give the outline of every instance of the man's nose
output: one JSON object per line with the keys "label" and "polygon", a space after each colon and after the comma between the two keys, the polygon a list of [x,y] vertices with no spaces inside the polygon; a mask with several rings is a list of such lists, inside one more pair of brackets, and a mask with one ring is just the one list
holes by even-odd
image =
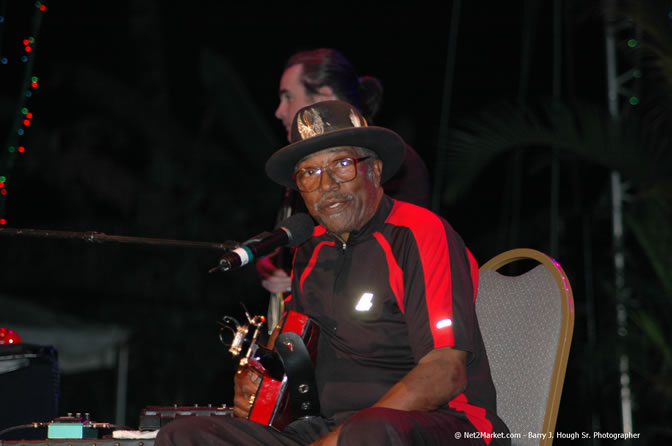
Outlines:
{"label": "man's nose", "polygon": [[275,111],[275,117],[280,120],[284,120],[283,119],[285,113],[284,108],[285,108],[283,103],[281,101]]}
{"label": "man's nose", "polygon": [[331,172],[327,169],[323,169],[320,178],[320,189],[327,191],[339,187],[340,183],[336,181],[333,177]]}

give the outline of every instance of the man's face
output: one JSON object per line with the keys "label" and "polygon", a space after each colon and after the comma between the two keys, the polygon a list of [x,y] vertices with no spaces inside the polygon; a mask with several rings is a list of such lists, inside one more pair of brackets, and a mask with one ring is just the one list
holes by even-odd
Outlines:
{"label": "man's face", "polygon": [[[357,163],[357,175],[353,180],[337,184],[325,168],[333,161],[345,157],[359,158],[360,154],[354,147],[337,147],[316,152],[303,160],[297,165],[297,169],[316,167],[323,169],[319,187],[313,192],[300,192],[311,215],[330,232],[336,234],[346,241],[351,231],[359,229],[372,218],[377,208],[383,193],[380,183],[380,179],[382,171],[382,161],[378,159],[371,161],[364,161]],[[372,168],[369,175],[369,162]]]}
{"label": "man's face", "polygon": [[280,102],[274,114],[283,124],[287,133],[287,138],[291,143],[291,126],[296,112],[300,109],[318,102],[330,99],[336,99],[328,87],[323,87],[315,94],[311,94],[307,93],[304,86],[301,81],[303,66],[301,63],[290,67],[285,70],[280,80],[279,95]]}

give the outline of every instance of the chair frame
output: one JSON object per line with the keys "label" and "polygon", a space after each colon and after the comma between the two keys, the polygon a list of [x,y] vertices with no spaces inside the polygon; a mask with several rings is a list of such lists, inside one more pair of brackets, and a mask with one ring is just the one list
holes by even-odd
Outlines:
{"label": "chair frame", "polygon": [[[519,248],[504,252],[494,257],[479,268],[479,273],[488,270],[496,271],[505,266],[514,262],[524,260],[534,260],[545,266],[548,271],[552,273],[561,294],[562,318],[558,344],[544,418],[542,433],[555,432],[556,424],[565,375],[572,338],[574,325],[574,300],[571,286],[566,274],[560,264],[553,258],[537,250],[525,248]],[[540,439],[540,445],[544,446],[552,443],[553,438]]]}

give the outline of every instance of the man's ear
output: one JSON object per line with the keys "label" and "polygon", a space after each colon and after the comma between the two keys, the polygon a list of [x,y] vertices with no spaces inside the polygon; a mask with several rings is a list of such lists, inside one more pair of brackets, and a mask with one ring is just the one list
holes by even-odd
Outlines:
{"label": "man's ear", "polygon": [[338,99],[334,94],[334,93],[331,87],[325,85],[319,88],[314,96],[319,96],[322,101],[327,100],[334,100]]}
{"label": "man's ear", "polygon": [[372,164],[373,170],[375,177],[376,182],[379,186],[381,184],[382,172],[383,168],[383,164],[382,160],[378,159],[374,159]]}

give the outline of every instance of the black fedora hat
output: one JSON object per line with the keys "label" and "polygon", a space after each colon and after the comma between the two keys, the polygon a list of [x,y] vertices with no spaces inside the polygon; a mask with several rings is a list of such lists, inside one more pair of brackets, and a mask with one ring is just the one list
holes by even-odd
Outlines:
{"label": "black fedora hat", "polygon": [[291,143],[272,154],[266,163],[266,172],[270,179],[282,185],[296,190],[297,187],[292,177],[296,166],[300,160],[313,153],[326,149],[343,146],[354,146],[373,150],[383,162],[383,169],[381,183],[383,183],[394,175],[404,161],[406,150],[404,140],[393,131],[382,127],[369,126],[363,116],[351,105],[342,101],[323,101],[300,109],[295,116],[292,124]]}

